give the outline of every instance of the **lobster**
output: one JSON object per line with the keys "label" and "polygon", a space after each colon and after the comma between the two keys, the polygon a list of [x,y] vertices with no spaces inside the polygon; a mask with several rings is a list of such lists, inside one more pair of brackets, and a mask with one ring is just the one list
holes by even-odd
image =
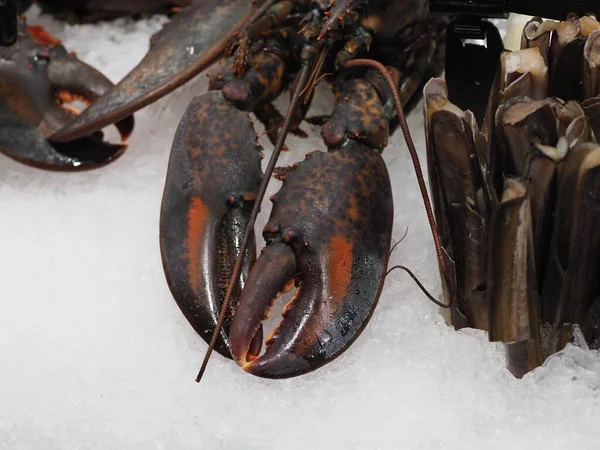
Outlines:
{"label": "lobster", "polygon": [[[393,207],[389,175],[381,155],[389,136],[399,125],[409,139],[402,104],[413,104],[425,79],[441,74],[447,19],[429,17],[426,0],[396,1],[284,1],[209,0],[182,9],[151,39],[150,50],[136,68],[63,128],[49,137],[49,142],[62,144],[84,138],[152,103],[218,62],[216,69],[209,74],[209,92],[192,100],[174,136],[161,207],[160,245],[165,275],[174,299],[191,325],[210,345],[199,378],[213,349],[258,377],[279,378],[297,376],[316,369],[336,358],[358,338],[374,311],[385,280],[391,244]],[[308,119],[321,124],[327,152],[315,151],[293,167],[274,167],[288,132],[303,136],[301,127],[320,81],[330,81],[336,100],[330,117]],[[266,245],[257,258],[254,224],[271,173],[284,182],[279,192],[272,197],[273,211],[263,233]],[[296,287],[296,293],[283,311],[283,321],[265,341],[261,325],[278,296]],[[261,169],[261,150],[249,113],[261,122],[275,148],[264,175]],[[278,112],[272,103],[287,89],[292,95],[286,116]],[[424,186],[417,159],[417,175]],[[435,236],[432,212],[428,215]]]}
{"label": "lobster", "polygon": [[502,53],[497,75],[481,130],[470,111],[464,111],[451,103],[445,81],[437,79],[430,80],[424,90],[429,177],[437,223],[451,281],[444,296],[455,299],[449,320],[456,328],[471,327],[487,331],[490,340],[504,343],[510,372],[520,378],[543,363],[546,358],[562,349],[580,332],[591,348],[597,348],[600,336],[600,281],[600,236],[596,228],[600,215],[600,24],[594,15],[570,15],[561,22],[534,17],[524,26],[520,50]]}

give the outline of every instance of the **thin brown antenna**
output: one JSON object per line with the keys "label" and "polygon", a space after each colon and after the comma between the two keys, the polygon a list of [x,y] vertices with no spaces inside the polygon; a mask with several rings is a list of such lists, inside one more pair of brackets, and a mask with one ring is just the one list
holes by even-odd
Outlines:
{"label": "thin brown antenna", "polygon": [[400,240],[393,245],[389,253],[389,257],[391,257],[392,254],[395,249],[406,237],[407,236],[409,227],[407,226],[404,234]]}
{"label": "thin brown antenna", "polygon": [[[375,69],[379,71],[385,80],[391,92],[401,128],[413,163],[429,223],[436,249],[438,261],[445,280],[448,286],[451,286],[450,281],[440,242],[440,240],[432,209],[416,149],[410,133],[399,94],[392,78],[385,66],[377,61],[368,59],[356,59],[344,63],[342,67],[347,69],[361,67],[366,67]],[[451,296],[448,304],[444,305],[434,300],[435,303],[445,308],[451,308],[453,300]]]}
{"label": "thin brown antenna", "polygon": [[397,269],[404,270],[415,282],[422,291],[428,298],[428,299],[434,303],[438,306],[444,308],[448,308],[452,305],[447,305],[436,300],[427,290],[420,281],[413,273],[410,269],[402,265],[395,265],[386,272],[386,277],[393,271]]}
{"label": "thin brown antenna", "polygon": [[312,92],[320,80],[319,76],[326,58],[329,49],[327,47],[323,47],[317,59],[317,61],[304,89],[300,94],[305,100],[305,104],[309,98]]}
{"label": "thin brown antenna", "polygon": [[292,122],[293,114],[297,107],[301,98],[300,94],[303,90],[307,82],[311,68],[311,64],[305,60],[302,66],[298,83],[293,96],[282,128],[259,188],[256,200],[246,227],[242,243],[221,308],[217,324],[213,332],[209,346],[201,367],[195,382],[200,382],[205,371],[210,357],[214,348],[219,333],[224,322],[226,313],[233,291],[239,280],[247,246],[252,232],[269,182],[289,131]]}

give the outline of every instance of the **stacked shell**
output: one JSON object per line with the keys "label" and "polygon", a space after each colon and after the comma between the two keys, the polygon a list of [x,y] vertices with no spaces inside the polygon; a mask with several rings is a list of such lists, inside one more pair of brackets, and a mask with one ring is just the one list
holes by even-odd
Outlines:
{"label": "stacked shell", "polygon": [[571,15],[563,22],[545,21],[538,17],[531,19],[523,29],[520,51],[503,53],[481,132],[471,112],[463,111],[451,103],[444,80],[432,78],[424,90],[429,178],[440,236],[449,272],[448,283],[444,285],[444,297],[453,303],[448,321],[457,328],[472,327],[487,331],[491,340],[505,343],[509,370],[519,378],[572,341],[575,326],[580,327],[589,345],[597,347],[600,322],[600,229],[600,122],[600,23],[592,16],[578,17]]}

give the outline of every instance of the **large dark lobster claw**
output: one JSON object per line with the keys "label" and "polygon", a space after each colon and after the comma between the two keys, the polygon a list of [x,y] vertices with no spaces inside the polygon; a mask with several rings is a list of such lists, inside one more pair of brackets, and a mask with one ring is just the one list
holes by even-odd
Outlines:
{"label": "large dark lobster claw", "polygon": [[[171,153],[161,211],[160,242],[164,269],[169,287],[178,305],[195,330],[209,343],[214,330],[233,267],[238,256],[241,242],[262,177],[260,148],[248,114],[239,110],[225,99],[220,91],[213,91],[193,100],[183,117],[176,133]],[[217,352],[231,358],[228,339],[229,321],[237,304],[234,300],[216,345]],[[242,288],[250,267],[256,259],[255,240],[251,239],[246,255],[241,284]]]}
{"label": "large dark lobster claw", "polygon": [[[60,106],[60,102],[78,98],[91,103],[108,91],[113,85],[105,76],[67,52],[60,42],[48,34],[40,27],[28,27],[24,19],[18,19],[18,41],[14,46],[0,49],[0,150],[10,157],[29,165],[52,170],[78,170],[95,167],[111,162],[121,154],[127,146],[107,143],[102,140],[102,133],[97,133],[63,144],[52,144],[47,140],[50,135],[67,125],[74,117],[72,110]],[[116,125],[125,140],[132,131],[134,125],[133,116],[124,116]]]}
{"label": "large dark lobster claw", "polygon": [[222,57],[241,23],[248,19],[254,10],[249,0],[205,0],[186,8],[176,15],[162,30],[152,37],[150,50],[139,64],[113,89],[87,109],[74,121],[51,138],[57,142],[65,142],[88,135],[118,121],[164,96],[185,83]]}
{"label": "large dark lobster claw", "polygon": [[[379,153],[358,142],[349,140],[343,147],[311,154],[287,176],[281,189],[273,198],[273,211],[263,233],[267,244],[252,270],[240,297],[230,332],[231,346],[235,361],[253,375],[269,378],[284,378],[300,375],[318,368],[340,355],[359,335],[371,317],[384,283],[393,222],[393,204],[391,186],[385,163]],[[293,299],[284,309],[282,322],[266,341],[266,352],[260,357],[256,347],[256,336],[278,293],[290,289],[295,281],[298,287]]]}

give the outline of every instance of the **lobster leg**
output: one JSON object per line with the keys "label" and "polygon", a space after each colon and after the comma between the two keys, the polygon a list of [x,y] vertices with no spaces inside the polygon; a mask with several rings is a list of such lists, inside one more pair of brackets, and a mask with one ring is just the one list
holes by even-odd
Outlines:
{"label": "lobster leg", "polygon": [[278,110],[271,104],[266,104],[265,106],[254,111],[257,118],[264,126],[266,131],[267,136],[272,144],[276,145],[279,133],[280,127],[284,120],[284,118]]}
{"label": "lobster leg", "polygon": [[[58,40],[49,35],[40,27],[27,27],[25,19],[19,19],[18,25],[19,39],[15,46],[0,50],[0,150],[7,155],[26,164],[53,170],[80,170],[108,163],[120,155],[126,147],[103,142],[101,133],[83,137],[67,144],[51,144],[47,138],[72,120],[74,116],[72,111],[58,105],[62,101],[69,101],[74,98],[91,103],[113,87],[112,83],[99,72],[67,53]],[[124,141],[132,131],[134,126],[133,116],[125,116],[116,125]]]}
{"label": "lobster leg", "polygon": [[87,135],[124,118],[164,96],[185,83],[220,59],[226,51],[231,40],[240,28],[250,17],[255,10],[249,0],[205,0],[183,9],[160,31],[152,37],[149,51],[141,62],[112,89],[67,126],[52,136],[55,142],[67,142]]}
{"label": "lobster leg", "polygon": [[[209,343],[215,328],[225,294],[262,177],[260,146],[249,116],[244,110],[251,111],[279,95],[284,86],[286,51],[271,40],[252,48],[250,54],[251,68],[240,78],[231,76],[232,61],[228,61],[210,77],[210,88],[214,90],[193,100],[183,117],[176,134],[170,159],[161,211],[160,238],[163,265],[169,286],[178,305],[194,329]],[[215,349],[224,356],[230,357],[228,334],[230,321],[236,308],[235,294],[224,327],[220,332]],[[240,286],[244,286],[250,268],[255,260],[255,243],[252,238],[247,250]],[[257,343],[263,339],[258,332]]]}

